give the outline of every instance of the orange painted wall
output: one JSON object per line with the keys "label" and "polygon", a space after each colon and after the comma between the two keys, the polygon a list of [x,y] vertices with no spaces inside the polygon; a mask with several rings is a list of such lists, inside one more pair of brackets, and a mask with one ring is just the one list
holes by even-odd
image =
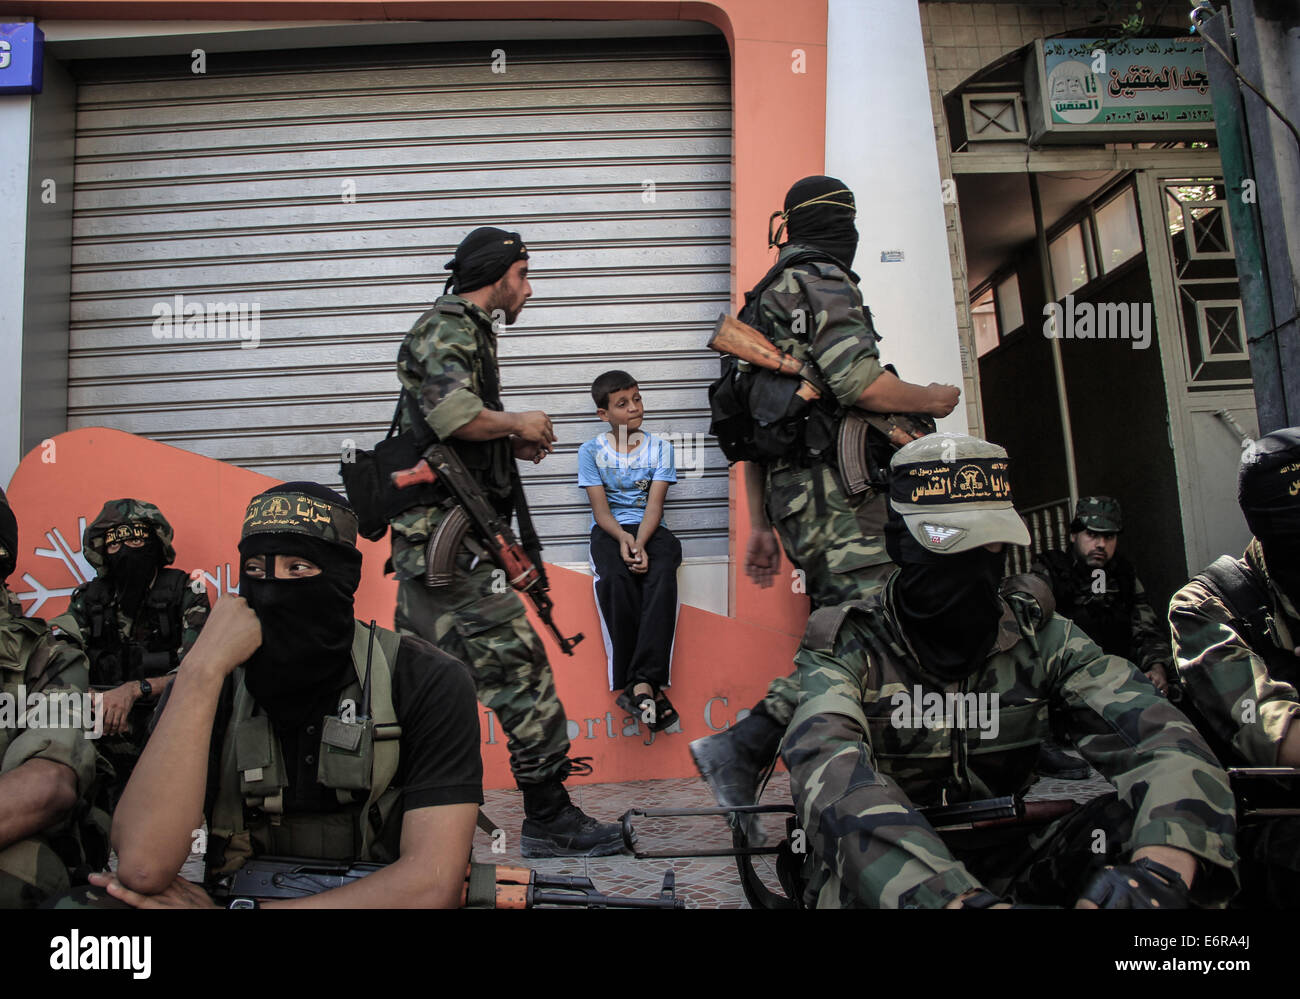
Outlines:
{"label": "orange painted wall", "polygon": [[[763,274],[775,256],[766,246],[768,219],[795,180],[824,170],[827,0],[717,0],[713,3],[603,0],[476,0],[472,2],[318,2],[314,0],[241,0],[98,2],[94,0],[39,0],[21,5],[0,2],[0,9],[44,19],[290,20],[527,19],[699,20],[721,29],[731,50],[733,107],[732,217],[732,302]],[[750,530],[740,468],[731,471],[732,618],[683,606],[674,657],[672,695],[684,718],[683,733],[662,733],[651,747],[617,734],[623,727],[604,684],[604,664],[589,577],[561,570],[551,572],[562,628],[583,630],[590,638],[571,661],[551,649],[559,689],[571,719],[581,727],[573,752],[595,757],[598,781],[693,775],[686,742],[709,731],[705,709],[719,728],[761,697],[771,677],[787,673],[808,613],[806,597],[793,593],[788,562],[771,590],[758,590],[736,569]],[[19,591],[23,569],[51,563],[34,555],[29,541],[57,526],[77,549],[76,515],[93,517],[105,499],[130,494],[157,501],[178,529],[178,566],[211,568],[231,561],[245,501],[272,479],[111,431],[93,428],[58,437],[59,461],[43,465],[39,449],[26,457],[13,479],[14,505],[24,532],[23,560],[11,583]],[[384,557],[372,546],[366,550],[367,578],[358,611],[391,625],[393,584],[378,575]],[[484,752],[489,787],[510,784],[500,730]],[[125,464],[105,455],[118,447],[162,448]],[[91,464],[73,472],[65,460],[70,452]],[[51,617],[52,601],[38,612]]]}

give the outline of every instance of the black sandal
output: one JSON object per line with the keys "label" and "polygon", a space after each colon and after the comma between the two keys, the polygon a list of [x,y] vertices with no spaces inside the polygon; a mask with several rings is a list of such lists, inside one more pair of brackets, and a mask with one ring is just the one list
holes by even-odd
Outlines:
{"label": "black sandal", "polygon": [[661,690],[656,690],[656,700],[655,721],[649,725],[650,731],[657,732],[672,726],[679,718],[678,713],[665,693]]}
{"label": "black sandal", "polygon": [[653,686],[650,694],[643,694],[638,697],[633,693],[634,683],[622,692],[616,699],[616,705],[637,721],[643,721],[647,703],[651,706],[652,721],[646,723],[651,731],[657,731],[655,725],[658,720],[658,707]]}

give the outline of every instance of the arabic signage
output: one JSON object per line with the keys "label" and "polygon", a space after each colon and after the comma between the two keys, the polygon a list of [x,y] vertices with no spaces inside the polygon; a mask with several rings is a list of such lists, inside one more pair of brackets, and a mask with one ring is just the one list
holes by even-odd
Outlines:
{"label": "arabic signage", "polygon": [[1132,39],[1108,44],[1094,39],[1072,38],[1036,40],[1035,57],[1028,66],[1026,87],[1031,125],[1031,142],[1127,141],[1213,134],[1213,112],[1201,41],[1189,37]]}
{"label": "arabic signage", "polygon": [[32,23],[9,23],[0,25],[0,94],[37,93],[41,91],[43,79],[43,33]]}

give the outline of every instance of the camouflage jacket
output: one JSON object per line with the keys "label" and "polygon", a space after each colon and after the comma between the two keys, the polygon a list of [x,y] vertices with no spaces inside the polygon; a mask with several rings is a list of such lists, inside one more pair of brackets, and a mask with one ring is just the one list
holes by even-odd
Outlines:
{"label": "camouflage jacket", "polygon": [[1071,620],[1108,654],[1128,659],[1145,673],[1157,666],[1169,667],[1172,657],[1167,630],[1150,605],[1144,589],[1131,564],[1118,554],[1104,567],[1094,570],[1070,551],[1044,552],[1035,559],[1030,570],[1048,580],[1056,599],[1058,612]]}
{"label": "camouflage jacket", "polygon": [[[420,412],[437,438],[454,446],[473,475],[486,487],[491,476],[484,467],[493,464],[499,481],[503,469],[513,466],[513,455],[508,438],[474,444],[453,440],[453,432],[476,418],[484,408],[501,409],[495,388],[499,385],[497,366],[497,338],[490,315],[473,303],[456,295],[444,295],[417,320],[400,347],[396,370],[402,386],[417,400]],[[436,505],[409,509],[392,520],[392,563],[398,580],[422,577],[425,567],[424,544],[445,515],[445,509]],[[402,432],[411,428],[408,411],[404,406],[399,416]],[[500,502],[500,494],[487,497]]]}
{"label": "camouflage jacket", "polygon": [[[88,687],[88,669],[86,657],[80,650],[54,639],[47,625],[41,619],[23,617],[21,606],[5,588],[0,587],[0,730],[0,772],[7,773],[31,759],[43,759],[64,764],[75,771],[79,795],[86,795],[95,777],[96,757],[93,741],[85,736],[88,730],[83,693]],[[32,694],[41,698],[40,704],[34,704]],[[19,716],[25,712],[24,724],[19,724]],[[75,695],[57,699],[51,695]]]}
{"label": "camouflage jacket", "polygon": [[1300,700],[1295,683],[1270,674],[1265,655],[1291,654],[1300,643],[1300,615],[1291,601],[1270,582],[1258,542],[1252,539],[1239,566],[1264,581],[1273,603],[1268,629],[1276,650],[1252,649],[1227,605],[1202,582],[1194,578],[1173,596],[1169,609],[1176,668],[1186,693],[1216,740],[1231,746],[1241,758],[1222,761],[1227,765],[1278,767],[1278,752],[1289,726],[1300,717]]}
{"label": "camouflage jacket", "polygon": [[[174,655],[174,660],[165,667],[130,670],[123,663],[122,682],[164,673],[173,668],[195,643],[210,612],[210,604],[205,590],[197,593],[187,583],[181,587],[179,612],[176,616],[180,623],[179,633],[166,640],[162,635],[161,613],[148,606],[143,606],[134,619],[126,614],[115,599],[108,604],[116,627],[115,637],[96,643],[91,637],[90,612],[86,601],[91,584],[84,584],[74,591],[66,611],[50,623],[60,637],[69,640],[93,657],[102,649],[115,649],[120,645],[135,645],[148,652],[166,652]],[[111,682],[110,678],[98,676],[92,668],[91,683]],[[158,573],[171,572],[184,572],[164,569]]]}
{"label": "camouflage jacket", "polygon": [[[759,322],[780,349],[803,360],[812,360],[842,407],[852,406],[864,391],[884,370],[880,362],[877,335],[856,282],[838,266],[825,260],[786,270],[764,293],[758,304]],[[775,523],[795,515],[825,519],[825,509],[818,515],[818,493],[840,488],[823,464],[805,468],[801,462],[782,460],[767,466],[765,493],[768,517]],[[881,537],[865,537],[860,531],[828,550],[828,555],[843,564],[835,571],[845,571],[889,562]],[[855,505],[874,504],[880,508],[872,519],[884,526],[884,497],[869,492]],[[777,260],[789,257],[803,247],[787,243]],[[849,501],[840,495],[837,505],[849,505]]]}
{"label": "camouflage jacket", "polygon": [[1224,902],[1236,890],[1234,805],[1226,776],[1193,726],[1124,660],[1105,655],[1066,618],[1053,614],[1045,620],[1037,602],[1026,593],[1009,593],[996,642],[984,667],[963,683],[945,686],[923,677],[892,612],[893,580],[880,598],[816,612],[795,660],[802,677],[801,701],[785,737],[783,753],[810,853],[808,903],[826,907],[941,907],[979,884],[914,808],[1012,794],[1030,785],[1039,747],[1056,725],[1072,738],[1083,756],[1111,782],[1135,815],[1129,852],[1150,844],[1186,849],[1201,860],[1192,895],[1199,902]]}

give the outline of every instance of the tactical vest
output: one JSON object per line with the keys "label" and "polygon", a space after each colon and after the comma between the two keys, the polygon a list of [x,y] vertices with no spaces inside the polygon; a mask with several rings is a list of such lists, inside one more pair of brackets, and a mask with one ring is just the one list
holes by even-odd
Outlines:
{"label": "tactical vest", "polygon": [[[248,856],[263,855],[386,863],[397,859],[401,822],[390,822],[401,789],[392,785],[398,767],[400,728],[392,701],[392,676],[401,639],[395,632],[355,622],[352,660],[356,676],[340,696],[340,705],[350,700],[356,707],[355,721],[339,715],[327,716],[321,728],[318,762],[318,782],[336,793],[337,810],[284,815],[284,793],[289,784],[284,755],[269,718],[258,709],[246,687],[242,667],[236,671],[233,707],[222,745],[218,793],[213,808],[209,840],[209,872],[213,875],[235,870]],[[370,718],[364,719],[363,693],[368,663],[370,668]]]}
{"label": "tactical vest", "polygon": [[1126,559],[1114,558],[1106,571],[1107,595],[1091,593],[1091,573],[1080,575],[1074,568],[1075,561],[1072,553],[1044,552],[1043,560],[1053,578],[1053,590],[1058,599],[1058,611],[1085,632],[1106,653],[1133,661],[1132,611],[1136,601],[1136,572]]}
{"label": "tactical vest", "polygon": [[[83,636],[90,665],[91,682],[97,684],[116,683],[164,674],[175,665],[175,655],[182,642],[184,628],[181,610],[189,577],[181,570],[164,568],[159,570],[132,623],[132,635],[124,639],[119,632],[117,616],[118,604],[112,584],[102,576],[90,581],[83,592],[82,602],[89,631]],[[129,664],[122,654],[133,645],[148,653],[167,653],[170,661],[140,669],[140,676],[127,675]]]}
{"label": "tactical vest", "polygon": [[[512,474],[515,470],[512,446],[508,437],[484,441],[468,441],[453,436],[443,442],[452,448],[482,487],[498,513],[508,517],[513,507],[514,482]],[[478,395],[486,409],[503,412],[495,352],[477,316],[470,314],[463,303],[444,297],[438,299],[433,308],[443,316],[469,317],[473,327],[476,344],[473,363],[477,382],[480,388]],[[411,426],[427,428],[427,421],[413,418]]]}

